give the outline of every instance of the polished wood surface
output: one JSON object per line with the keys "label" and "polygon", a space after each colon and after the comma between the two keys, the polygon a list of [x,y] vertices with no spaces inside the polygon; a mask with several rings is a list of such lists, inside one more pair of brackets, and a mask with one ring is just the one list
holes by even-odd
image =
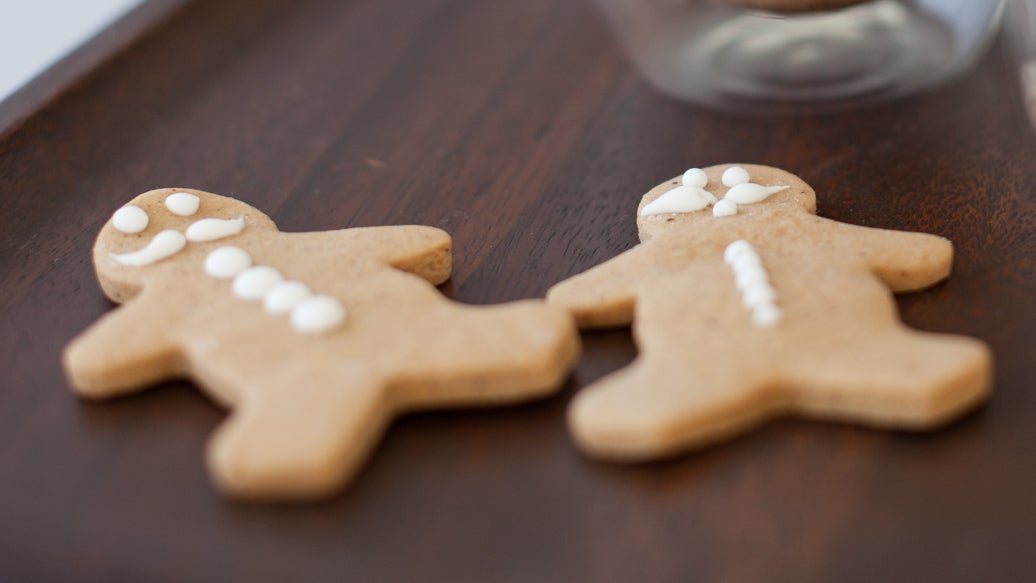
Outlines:
{"label": "polished wood surface", "polygon": [[[828,115],[740,116],[700,110],[662,98],[638,79],[588,2],[431,0],[214,0],[190,2],[18,123],[0,129],[0,575],[0,581],[886,581],[1016,581],[1036,578],[1036,390],[1036,134],[1028,124],[1012,55],[1003,43],[994,47],[976,71],[930,94],[863,110]],[[466,303],[492,303],[543,295],[549,286],[635,245],[634,210],[644,190],[685,168],[729,161],[768,163],[796,172],[817,189],[821,215],[854,224],[938,233],[956,242],[955,272],[944,285],[899,298],[903,319],[916,328],[973,335],[991,344],[996,356],[996,385],[989,404],[943,431],[919,435],[789,419],[778,420],[729,443],[664,462],[622,467],[588,460],[575,450],[565,430],[565,405],[579,388],[630,361],[635,353],[628,330],[584,334],[584,357],[560,396],[518,407],[416,414],[396,422],[353,486],[328,502],[298,506],[239,504],[217,497],[202,467],[203,443],[224,413],[186,382],[172,382],[138,395],[100,404],[74,399],[59,369],[59,351],[68,340],[112,308],[99,291],[88,256],[93,238],[111,212],[138,192],[161,186],[189,186],[242,198],[272,216],[284,231],[416,223],[444,228],[454,234],[456,271],[443,293]]]}

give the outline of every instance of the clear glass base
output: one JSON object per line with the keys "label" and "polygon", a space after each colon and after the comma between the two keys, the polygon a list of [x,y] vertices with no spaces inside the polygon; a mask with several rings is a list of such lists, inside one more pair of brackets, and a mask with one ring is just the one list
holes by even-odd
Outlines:
{"label": "clear glass base", "polygon": [[[643,73],[658,87],[671,95],[727,109],[772,109],[807,105],[812,109],[854,105],[901,96],[939,82],[971,65],[987,44],[999,15],[999,1],[985,3],[985,15],[969,15],[970,23],[958,24],[947,17],[947,10],[931,9],[925,2],[878,0],[835,11],[780,15],[713,5],[695,8],[693,2],[684,2],[688,7],[665,18],[642,20],[655,26],[651,34],[625,39]],[[971,3],[972,13],[983,0],[958,0]],[[622,22],[612,22],[620,29]]]}

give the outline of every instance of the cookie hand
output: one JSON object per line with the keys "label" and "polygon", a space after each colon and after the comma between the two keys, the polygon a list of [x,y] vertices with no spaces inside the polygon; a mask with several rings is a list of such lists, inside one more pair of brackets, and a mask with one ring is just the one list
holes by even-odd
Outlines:
{"label": "cookie hand", "polygon": [[893,292],[899,293],[919,290],[932,286],[950,275],[953,256],[953,246],[949,240],[935,235],[864,227],[837,222],[817,217],[811,217],[823,230],[828,232],[833,247],[842,247],[845,255],[859,255],[874,274],[878,276]]}
{"label": "cookie hand", "polygon": [[63,352],[63,365],[70,383],[78,395],[95,398],[104,398],[133,392],[156,382],[176,377],[182,372],[183,360],[174,326],[156,322],[161,312],[143,294],[108,314],[71,342]]}
{"label": "cookie hand", "polygon": [[642,244],[600,265],[557,284],[548,290],[546,298],[548,303],[566,309],[575,318],[579,328],[600,328],[629,325],[633,319],[638,286],[642,285],[644,279],[655,272]]}

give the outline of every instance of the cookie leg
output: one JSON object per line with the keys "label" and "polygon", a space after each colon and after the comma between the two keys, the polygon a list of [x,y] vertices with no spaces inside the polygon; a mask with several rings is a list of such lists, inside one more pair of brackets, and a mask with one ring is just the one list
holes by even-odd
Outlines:
{"label": "cookie leg", "polygon": [[795,407],[808,416],[846,419],[881,426],[921,429],[948,422],[985,397],[991,386],[991,353],[985,345],[971,338],[924,333],[907,330],[896,330],[875,338],[853,350],[816,354],[811,364],[788,374],[791,400]]}
{"label": "cookie leg", "polygon": [[777,395],[767,390],[759,380],[742,370],[693,367],[672,362],[660,363],[641,358],[630,366],[592,385],[577,395],[570,406],[568,418],[570,428],[580,448],[594,456],[619,460],[635,461],[661,457],[728,437],[761,420],[779,403],[769,397]]}
{"label": "cookie leg", "polygon": [[338,366],[333,379],[280,378],[279,374],[268,375],[258,384],[250,384],[227,421],[221,425],[209,443],[207,457],[210,470],[219,487],[230,495],[246,498],[309,498],[334,492],[346,482],[364,460],[383,431],[390,414],[382,388],[359,367]]}

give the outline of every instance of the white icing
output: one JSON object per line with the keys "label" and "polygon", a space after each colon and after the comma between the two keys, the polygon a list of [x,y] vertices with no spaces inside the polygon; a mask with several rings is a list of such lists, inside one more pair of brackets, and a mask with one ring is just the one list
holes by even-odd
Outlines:
{"label": "white icing", "polygon": [[671,213],[683,213],[696,211],[705,208],[713,201],[714,197],[709,193],[701,188],[688,186],[678,186],[668,191],[650,203],[644,206],[640,214],[644,216]]}
{"label": "white icing", "polygon": [[715,203],[713,210],[713,215],[717,217],[722,217],[731,216],[737,214],[737,204],[730,200],[722,199]]}
{"label": "white icing", "polygon": [[232,288],[235,295],[240,298],[250,300],[259,300],[272,288],[283,280],[283,276],[275,269],[268,266],[254,266],[240,272],[234,278]]}
{"label": "white icing", "polygon": [[239,247],[225,246],[217,249],[209,253],[204,262],[204,268],[207,274],[218,279],[227,279],[232,278],[251,266],[252,261],[248,253]]}
{"label": "white icing", "polygon": [[243,229],[245,224],[243,216],[236,219],[228,219],[208,218],[199,220],[191,224],[185,232],[187,240],[193,242],[203,242],[216,240],[240,233]]}
{"label": "white icing", "polygon": [[779,307],[771,303],[766,303],[755,307],[752,311],[752,319],[755,324],[761,327],[769,328],[774,326],[779,323],[782,317],[782,312]]}
{"label": "white icing", "polygon": [[753,253],[742,253],[738,254],[735,254],[729,262],[732,268],[736,271],[759,271],[763,270],[761,262],[757,255]]}
{"label": "white icing", "polygon": [[204,267],[207,274],[218,279],[234,278],[231,287],[234,295],[245,300],[261,300],[265,311],[270,314],[290,314],[291,325],[296,331],[304,333],[318,333],[327,331],[344,323],[346,311],[339,301],[329,296],[314,296],[308,286],[298,281],[286,280],[278,270],[266,265],[252,266],[252,260],[248,253],[239,247],[225,246],[212,251],[206,258]]}
{"label": "white icing", "polygon": [[789,188],[788,186],[764,186],[753,183],[748,182],[734,185],[729,189],[724,197],[724,200],[730,200],[735,203],[740,204],[750,204],[759,202],[774,194]]}
{"label": "white icing", "polygon": [[269,313],[274,314],[280,314],[289,312],[300,302],[311,295],[310,289],[304,284],[298,281],[289,280],[280,282],[267,291],[263,298],[264,309]]}
{"label": "white icing", "polygon": [[742,303],[747,308],[752,309],[761,304],[773,303],[776,299],[776,292],[769,283],[751,286],[742,291]]}
{"label": "white icing", "polygon": [[167,196],[165,200],[165,204],[168,209],[175,214],[182,216],[190,216],[196,213],[200,204],[200,198],[196,195],[185,192],[176,192]]}
{"label": "white icing", "polygon": [[740,184],[749,182],[750,178],[749,174],[743,167],[735,166],[727,169],[722,176],[722,182],[725,186],[732,187]]}
{"label": "white icing", "polygon": [[704,188],[708,183],[708,178],[705,172],[699,168],[690,168],[682,175],[682,185],[697,188]]}
{"label": "white icing", "polygon": [[139,267],[149,265],[171,256],[183,249],[186,244],[186,239],[184,235],[174,230],[165,230],[160,232],[143,248],[134,252],[123,254],[111,254],[115,260],[124,265]]}
{"label": "white icing", "polygon": [[772,327],[779,323],[782,317],[782,312],[775,302],[777,298],[776,290],[768,283],[768,275],[756,251],[747,241],[739,240],[728,245],[724,252],[724,259],[730,266],[734,274],[737,288],[741,293],[742,304],[751,311],[753,324],[767,328]]}
{"label": "white icing", "polygon": [[724,253],[724,258],[726,262],[730,263],[739,255],[746,252],[749,252],[753,255],[755,255],[754,250],[748,242],[743,240],[737,240],[728,245]]}
{"label": "white icing", "polygon": [[112,217],[112,224],[118,230],[124,233],[131,234],[138,233],[144,230],[149,223],[149,217],[145,211],[139,207],[132,205],[126,205],[116,211]]}
{"label": "white icing", "polygon": [[743,292],[749,287],[770,284],[766,272],[763,268],[743,268],[739,269],[736,263],[732,265],[734,270],[736,281],[736,286],[738,290]]}
{"label": "white icing", "polygon": [[326,331],[338,326],[344,321],[346,314],[344,307],[335,299],[328,296],[319,295],[309,297],[298,303],[291,311],[291,324],[296,331],[307,333],[318,333]]}

